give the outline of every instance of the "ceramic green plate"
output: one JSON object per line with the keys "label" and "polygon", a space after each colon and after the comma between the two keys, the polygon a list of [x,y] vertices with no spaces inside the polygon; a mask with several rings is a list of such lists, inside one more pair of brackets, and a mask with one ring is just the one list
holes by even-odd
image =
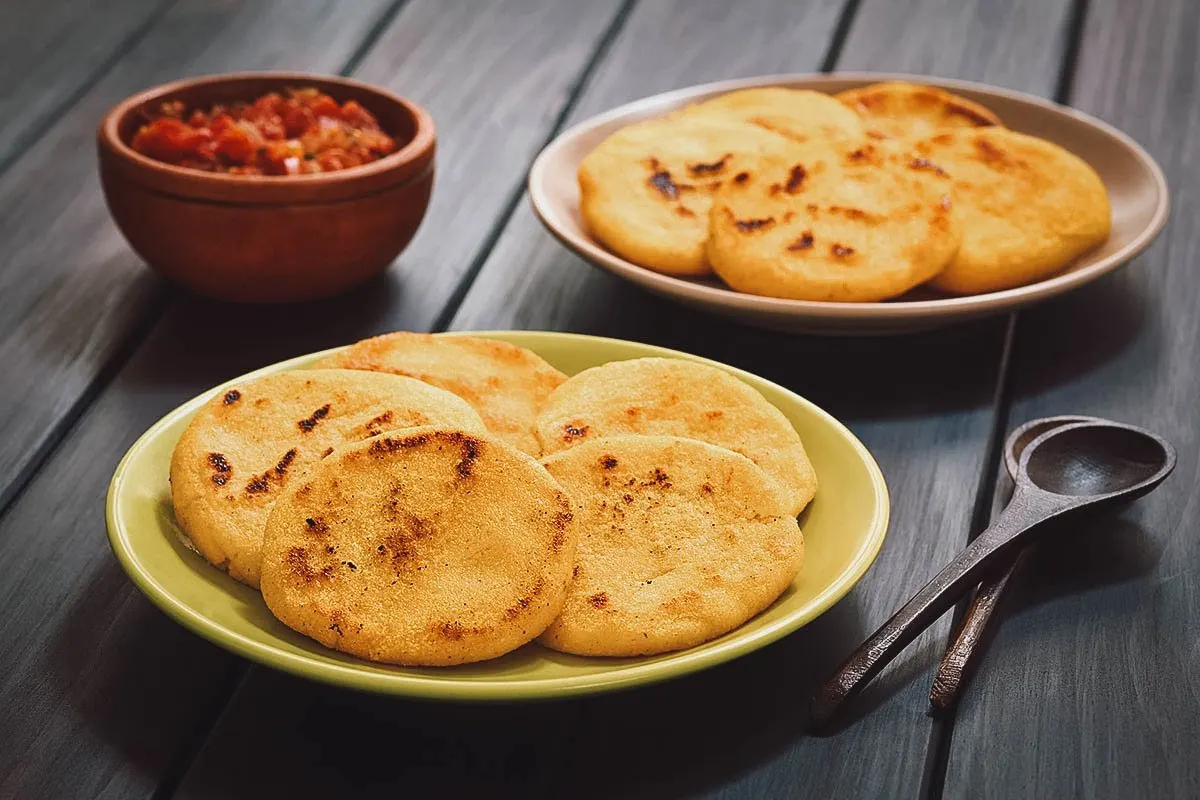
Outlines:
{"label": "ceramic green plate", "polygon": [[[120,462],[110,485],[107,503],[109,541],[123,568],[149,599],[181,624],[222,647],[270,667],[331,684],[389,694],[464,700],[517,700],[593,693],[668,679],[716,665],[760,648],[808,623],[844,596],[869,568],[884,540],[889,510],[885,480],[869,452],[845,427],[808,401],[769,381],[724,365],[706,362],[725,369],[756,388],[788,417],[802,437],[820,480],[819,494],[800,519],[806,539],[806,564],[797,580],[774,605],[736,630],[701,646],[655,657],[623,659],[573,657],[530,645],[493,661],[448,668],[403,668],[369,663],[328,649],[288,629],[271,615],[258,593],[213,568],[189,548],[173,517],[168,483],[169,463],[174,445],[196,409],[222,387],[218,387],[170,412],[141,436]],[[663,355],[704,362],[695,356],[639,343],[570,334],[539,332],[487,332],[482,334],[529,348],[569,375],[609,361]],[[303,367],[327,353],[317,353],[273,365],[236,380]]]}

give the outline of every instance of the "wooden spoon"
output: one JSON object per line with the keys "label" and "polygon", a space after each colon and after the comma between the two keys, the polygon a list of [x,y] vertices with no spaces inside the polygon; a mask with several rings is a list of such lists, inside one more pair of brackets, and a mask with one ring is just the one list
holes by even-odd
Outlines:
{"label": "wooden spoon", "polygon": [[1075,515],[1086,510],[1101,511],[1143,495],[1161,483],[1173,469],[1177,459],[1171,444],[1147,430],[1114,422],[1083,422],[1050,429],[1029,443],[1018,462],[1014,493],[1009,503],[989,527],[883,625],[842,666],[819,690],[812,702],[812,719],[815,726],[825,725],[845,701],[855,695],[906,646],[956,602],[989,571],[998,568],[1045,529],[1043,523]]}
{"label": "wooden spoon", "polygon": [[[931,686],[930,697],[931,706],[936,713],[944,712],[957,702],[962,687],[973,672],[979,657],[985,649],[985,641],[991,621],[1004,600],[1009,583],[1030,549],[1026,548],[1018,552],[1011,564],[997,574],[985,577],[977,590],[954,642],[947,650],[940,663]],[[1021,455],[1026,446],[1043,433],[1066,424],[1085,422],[1106,422],[1093,416],[1063,415],[1032,420],[1015,429],[1007,439],[1004,454],[1004,463],[1010,477],[1015,481]]]}

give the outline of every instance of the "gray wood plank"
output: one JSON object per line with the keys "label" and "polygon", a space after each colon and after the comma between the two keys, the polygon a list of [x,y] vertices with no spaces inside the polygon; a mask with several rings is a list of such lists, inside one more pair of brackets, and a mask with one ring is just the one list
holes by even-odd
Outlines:
{"label": "gray wood plank", "polygon": [[[0,796],[143,795],[188,758],[186,738],[196,722],[206,727],[228,698],[231,678],[240,675],[242,663],[168,623],[125,581],[104,540],[102,506],[106,485],[120,455],[156,418],[186,398],[235,373],[284,357],[361,337],[391,325],[402,294],[415,290],[393,277],[331,301],[284,308],[230,307],[180,295],[0,520],[0,556],[15,582],[0,582],[0,607],[14,611],[0,620],[0,703],[21,726],[0,726]],[[465,2],[452,9],[434,0],[411,0],[375,44],[389,53],[381,62],[368,54],[360,71],[405,93],[407,84],[420,85],[443,131],[438,191],[442,212],[432,208],[425,226],[439,230],[449,253],[468,263],[506,201],[506,191],[479,187],[481,173],[509,181],[509,195],[519,188],[525,165],[549,132],[567,92],[617,13],[616,0],[567,14],[548,1],[514,0],[477,12]],[[124,284],[95,302],[130,305],[135,266],[100,213],[81,199],[82,217],[96,228],[76,269],[96,271],[95,290],[106,276]],[[285,28],[277,53],[297,48],[311,59],[328,59],[322,40],[346,41],[340,60],[318,68],[333,71],[352,54],[356,46],[343,21],[309,18],[306,33]],[[173,16],[149,35],[139,61],[151,62],[155,43],[178,50],[186,28],[196,37],[198,19],[177,21]],[[222,24],[213,11],[205,30],[228,47],[223,58],[237,60],[243,41],[222,26],[249,24],[245,15],[227,13]],[[75,342],[86,334],[63,312],[43,318],[52,336]],[[492,171],[489,142],[503,137],[516,164]],[[208,323],[216,314],[228,329],[248,332],[236,342],[212,338]],[[559,74],[541,72],[542,52],[554,43],[573,58],[552,60]],[[133,310],[107,312],[95,310],[114,330],[135,318]],[[454,284],[449,280],[424,295],[431,308],[445,302]],[[190,45],[207,58],[222,58],[213,42]],[[454,213],[462,203],[479,216],[467,221]],[[25,374],[36,380],[46,365],[37,360]],[[85,298],[55,296],[68,309]],[[359,39],[375,21],[363,13]],[[34,338],[39,331],[19,328],[17,335]],[[70,362],[79,370],[99,357]],[[518,106],[528,113],[523,119],[511,114]],[[263,8],[264,20],[280,12]]]}
{"label": "gray wood plank", "polygon": [[140,37],[169,4],[170,0],[116,0],[104,3],[63,0],[43,0],[39,2],[11,2],[0,7],[0,110],[0,169],[65,108],[117,58]]}
{"label": "gray wood plank", "polygon": [[836,67],[843,70],[864,69],[906,72],[974,80],[1048,96],[1053,92],[1067,43],[1069,4],[1060,2],[1045,3],[1026,0],[959,2],[955,0],[920,0],[916,2],[883,2],[864,0]]}
{"label": "gray wood plank", "polygon": [[[206,57],[203,49],[180,28],[174,58],[136,50],[19,164],[0,188],[0,240],[10,242],[9,262],[0,265],[0,372],[29,378],[0,396],[0,508],[101,373],[162,299],[163,284],[144,269],[108,218],[95,176],[91,142],[95,121],[109,105],[136,88],[178,75],[267,64],[303,64],[303,48],[268,50],[232,63]],[[616,7],[616,0],[573,8],[569,5],[477,4],[458,2],[412,2],[402,8],[403,25],[391,25],[355,72],[356,77],[389,87],[429,108],[439,126],[438,176],[430,209],[418,235],[377,289],[392,296],[392,312],[378,322],[378,329],[429,327],[489,236],[497,211],[519,191],[527,165],[545,140],[579,68],[591,53],[594,31],[602,30]],[[326,3],[312,7],[346,17],[330,38],[350,37],[355,21],[368,22],[367,5]],[[248,4],[237,11],[246,25],[238,35],[252,39],[255,30],[274,23],[267,12]],[[171,18],[189,19],[202,30],[206,19],[226,12],[194,4]],[[305,24],[288,14],[279,35],[305,41],[291,26]],[[317,71],[336,71],[342,63],[334,60],[310,65]],[[58,236],[48,237],[45,226],[53,221]],[[272,340],[291,353],[283,336]],[[194,55],[198,63],[181,68]]]}
{"label": "gray wood plank", "polygon": [[411,2],[402,13],[404,24],[392,26],[355,75],[361,79],[386,85],[428,107],[438,126],[437,180],[425,223],[385,280],[394,298],[378,330],[431,328],[487,243],[502,209],[520,195],[529,164],[549,137],[582,72],[621,4],[618,0],[595,2],[492,2],[484,4],[463,0],[436,2]]}
{"label": "gray wood plank", "polygon": [[1088,9],[1071,102],[1120,127],[1144,145],[1162,164],[1172,189],[1173,220],[1157,243],[1123,272],[1074,295],[1020,315],[1013,364],[1012,424],[1048,414],[1083,412],[1150,426],[1174,442],[1180,456],[1177,471],[1166,484],[1118,518],[1081,525],[1077,537],[1044,545],[1019,581],[998,635],[960,707],[951,745],[945,791],[947,798],[998,798],[1019,795],[1031,798],[1192,798],[1200,796],[1200,655],[1194,630],[1200,601],[1200,541],[1194,512],[1198,502],[1200,437],[1195,399],[1200,392],[1200,276],[1194,264],[1200,237],[1192,221],[1200,207],[1200,114],[1195,100],[1200,67],[1194,44],[1200,25],[1200,7],[1187,0],[1156,0],[1140,4],[1092,0]]}
{"label": "gray wood plank", "polygon": [[[848,423],[875,454],[888,478],[893,504],[891,532],[879,559],[861,586],[839,606],[837,621],[805,634],[805,646],[774,656],[796,669],[819,661],[821,668],[797,677],[777,704],[764,704],[761,724],[775,736],[748,764],[734,760],[717,767],[705,790],[720,796],[915,796],[920,790],[932,726],[924,714],[931,669],[945,640],[949,619],[929,631],[888,671],[860,706],[871,714],[833,738],[805,738],[804,699],[828,670],[965,544],[991,427],[1004,320],[924,336],[855,341],[789,337],[749,331],[660,301],[581,263],[543,232],[531,211],[523,206],[505,231],[454,321],[454,328],[560,328],[651,341],[695,352],[759,372],[809,397]],[[1001,83],[1043,95],[1053,93],[1066,38],[1069,4],[1025,2],[949,4],[942,2],[864,2],[857,10],[837,67],[922,72]],[[754,72],[812,68],[820,48],[796,44],[783,50],[796,61],[781,63],[779,47],[736,48],[740,58],[762,58],[743,67]],[[643,85],[645,72],[632,70],[609,80],[623,88],[593,99],[592,91],[602,92],[601,71],[580,107],[583,115],[653,90]],[[743,691],[717,676],[693,704],[722,693]],[[740,729],[706,732],[735,751],[746,733]],[[772,679],[776,661],[767,656],[751,684]],[[712,60],[724,50],[702,39],[692,42]],[[719,65],[710,74],[677,76],[682,84],[721,74]],[[684,715],[667,736],[684,735],[691,718]],[[714,33],[715,42],[737,40],[727,28]],[[661,729],[643,747],[665,737]]]}
{"label": "gray wood plank", "polygon": [[331,0],[306,0],[283,8],[277,3],[185,1],[177,5],[9,169],[0,185],[0,239],[6,250],[0,265],[0,373],[14,377],[0,394],[0,508],[4,507],[30,467],[43,457],[55,431],[162,296],[163,286],[129,249],[107,213],[95,168],[95,128],[102,115],[114,104],[135,91],[182,76],[242,69],[297,68],[323,72],[338,72],[389,5],[389,0],[341,5]]}
{"label": "gray wood plank", "polygon": [[[74,431],[42,479],[31,484],[0,522],[0,558],[7,578],[0,582],[0,638],[0,703],[7,723],[0,725],[0,795],[26,798],[148,795],[170,769],[192,727],[228,696],[230,679],[241,671],[233,658],[176,628],[138,596],[121,574],[105,543],[102,508],[107,480],[119,456],[150,418],[181,397],[169,377],[143,374],[132,393],[112,397],[104,424]],[[92,136],[101,109],[133,90],[178,74],[236,67],[292,66],[335,71],[349,58],[388,4],[383,0],[336,13],[333,4],[280,2],[249,5],[191,2],[178,5],[10,172],[0,190],[0,239],[8,250],[3,270],[5,312],[20,315],[25,327],[7,328],[16,321],[2,314],[5,332],[0,359],[8,368],[0,415],[5,460],[18,459],[30,444],[20,423],[37,417],[37,403],[52,405],[58,393],[79,389],[68,380],[37,387],[24,384],[50,378],[52,367],[86,355],[96,319],[131,300],[105,283],[127,284],[139,268],[123,253],[107,220],[93,175]],[[24,309],[31,284],[49,292],[70,282],[96,294],[94,313],[62,317],[67,309],[51,304]]]}

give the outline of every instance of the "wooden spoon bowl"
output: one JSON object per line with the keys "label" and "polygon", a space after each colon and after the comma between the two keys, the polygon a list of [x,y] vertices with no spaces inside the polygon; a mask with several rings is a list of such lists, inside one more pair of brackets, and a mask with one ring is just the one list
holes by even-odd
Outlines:
{"label": "wooden spoon bowl", "polygon": [[[98,130],[99,170],[106,201],[116,223],[134,250],[153,268],[187,288],[213,298],[241,302],[286,302],[308,300],[344,291],[384,271],[414,236],[428,206],[434,175],[435,131],[431,116],[419,106],[382,89],[348,79],[299,73],[239,73],[195,78],[162,85],[123,100],[104,117]],[[188,109],[241,100],[249,101],[267,92],[306,86],[316,87],[340,102],[354,99],[376,116],[384,130],[398,142],[398,151],[370,164],[334,172],[291,176],[248,176],[210,173],[160,162],[135,152],[129,143],[149,112],[166,101],[181,100]]]}
{"label": "wooden spoon bowl", "polygon": [[1152,491],[1173,471],[1178,457],[1168,442],[1147,429],[1103,420],[1061,425],[1042,433],[1025,447],[1017,464],[1014,494],[1008,505],[979,536],[856,650],[813,698],[812,721],[816,727],[826,725],[843,703],[857,693],[923,630],[946,611],[988,571],[1008,562],[1010,555],[1051,528],[1046,523],[1071,516],[1108,510]]}

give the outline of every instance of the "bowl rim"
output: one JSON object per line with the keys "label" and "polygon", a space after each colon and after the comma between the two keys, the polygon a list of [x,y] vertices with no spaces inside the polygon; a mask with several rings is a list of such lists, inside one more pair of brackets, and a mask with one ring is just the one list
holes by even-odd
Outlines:
{"label": "bowl rim", "polygon": [[811,401],[781,385],[749,371],[694,354],[637,341],[555,331],[487,330],[444,332],[436,335],[449,337],[476,336],[499,338],[526,346],[554,342],[632,345],[644,354],[678,358],[719,368],[742,380],[769,386],[815,415],[852,449],[867,473],[875,509],[858,551],[836,579],[822,589],[803,613],[799,610],[755,631],[735,636],[735,631],[700,646],[666,654],[667,660],[630,664],[614,671],[513,682],[490,680],[455,681],[451,677],[376,671],[374,662],[336,663],[316,660],[222,626],[178,597],[143,564],[137,549],[129,544],[128,526],[119,506],[129,490],[132,466],[165,429],[196,410],[211,397],[234,384],[266,374],[307,367],[320,358],[345,349],[345,345],[295,357],[267,365],[207,389],[167,412],[136,439],[120,460],[109,483],[105,504],[106,532],[111,549],[127,576],[154,605],[193,633],[259,664],[307,679],[359,691],[445,701],[495,702],[543,700],[602,693],[653,684],[717,666],[772,644],[825,614],[860,582],[878,557],[887,535],[891,511],[890,494],[883,472],[869,450],[845,424]]}
{"label": "bowl rim", "polygon": [[[1083,111],[1028,93],[973,81],[897,72],[843,71],[828,73],[781,73],[698,84],[647,96],[589,117],[564,130],[538,154],[528,174],[527,187],[534,212],[555,238],[582,257],[643,287],[705,307],[720,306],[767,316],[850,321],[855,320],[890,321],[972,316],[1012,309],[1056,296],[1085,284],[1120,267],[1140,254],[1156,239],[1168,220],[1171,202],[1166,178],[1160,165],[1136,140],[1108,123]],[[564,227],[562,210],[545,190],[552,162],[561,150],[580,136],[616,120],[634,117],[652,109],[669,110],[706,97],[740,89],[774,86],[820,89],[819,84],[853,83],[861,85],[888,81],[903,81],[994,97],[1038,107],[1048,112],[1068,116],[1107,135],[1133,154],[1153,182],[1157,202],[1150,222],[1120,249],[1085,267],[1068,271],[1021,287],[972,295],[916,300],[873,302],[843,302],[800,300],[755,295],[649,270],[609,251],[588,235],[579,236]]]}
{"label": "bowl rim", "polygon": [[[347,77],[302,71],[273,71],[243,71],[202,75],[158,84],[125,98],[110,109],[101,120],[98,133],[99,142],[114,155],[141,174],[151,173],[175,185],[185,185],[202,190],[215,190],[223,194],[231,190],[277,194],[282,186],[295,191],[358,182],[369,182],[374,187],[378,178],[413,165],[432,155],[436,139],[436,130],[432,116],[425,108],[382,87]],[[172,94],[195,87],[234,83],[244,81],[330,84],[353,88],[376,96],[406,111],[414,122],[413,136],[395,152],[369,163],[331,172],[284,176],[236,175],[213,173],[171,164],[151,158],[136,151],[119,136],[120,123],[136,109]],[[404,182],[415,179],[426,170],[418,169],[414,174],[405,178]]]}

